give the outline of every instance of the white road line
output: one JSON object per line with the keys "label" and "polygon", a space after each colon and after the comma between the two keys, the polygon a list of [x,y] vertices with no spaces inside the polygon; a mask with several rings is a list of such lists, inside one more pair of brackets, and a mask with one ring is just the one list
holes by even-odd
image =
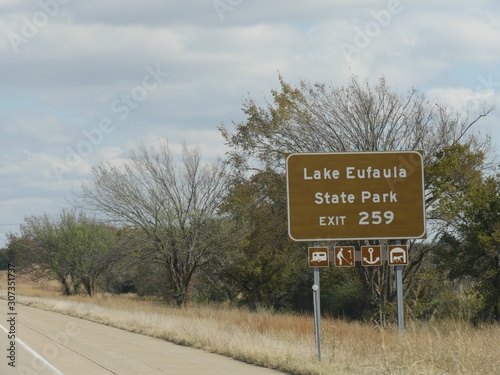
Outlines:
{"label": "white road line", "polygon": [[[29,352],[36,358],[46,365],[46,367],[55,375],[65,375],[55,367],[44,358],[25,343],[19,338],[16,335],[16,341]],[[1,324],[0,327],[4,332],[8,334],[9,331],[4,327]]]}

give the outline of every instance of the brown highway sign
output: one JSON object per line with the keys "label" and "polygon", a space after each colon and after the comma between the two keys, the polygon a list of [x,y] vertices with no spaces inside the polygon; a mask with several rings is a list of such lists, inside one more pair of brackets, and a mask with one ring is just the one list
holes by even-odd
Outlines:
{"label": "brown highway sign", "polygon": [[361,264],[364,266],[381,266],[382,264],[382,257],[381,246],[376,246],[371,245],[367,246],[362,246],[361,249]]}
{"label": "brown highway sign", "polygon": [[389,245],[388,248],[388,264],[391,265],[395,266],[400,265],[407,265],[408,263],[408,247],[405,245]]}
{"label": "brown highway sign", "polygon": [[348,240],[371,239],[400,239],[421,238],[425,236],[425,215],[423,161],[422,153],[418,151],[393,151],[386,152],[319,153],[289,154],[286,159],[287,179],[288,229],[290,238],[295,241]]}
{"label": "brown highway sign", "polygon": [[308,257],[309,267],[328,267],[329,265],[329,251],[327,247],[309,247],[308,250]]}
{"label": "brown highway sign", "polygon": [[334,265],[337,267],[354,267],[355,263],[355,254],[356,254],[354,246],[336,246],[334,249],[335,256],[334,261]]}

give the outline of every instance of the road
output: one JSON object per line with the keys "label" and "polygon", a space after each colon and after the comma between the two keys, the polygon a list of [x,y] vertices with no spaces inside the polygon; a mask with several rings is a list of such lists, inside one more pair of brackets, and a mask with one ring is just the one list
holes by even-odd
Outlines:
{"label": "road", "polygon": [[37,375],[103,375],[107,374],[132,375],[153,375],[157,374],[184,375],[278,375],[280,372],[249,365],[229,358],[195,349],[176,345],[163,340],[132,333],[115,328],[56,313],[17,304],[15,326],[17,338],[14,349],[16,368],[8,365],[9,346],[8,333],[10,325],[5,309],[0,309],[0,374],[5,375],[16,374]]}

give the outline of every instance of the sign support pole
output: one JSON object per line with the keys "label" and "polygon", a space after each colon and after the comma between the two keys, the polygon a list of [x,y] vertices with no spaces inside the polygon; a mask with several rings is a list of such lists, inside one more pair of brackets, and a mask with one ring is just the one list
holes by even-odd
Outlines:
{"label": "sign support pole", "polygon": [[403,266],[396,266],[396,273],[397,291],[397,295],[398,317],[398,327],[399,335],[402,336],[404,332],[404,327],[403,304],[403,291],[402,270]]}
{"label": "sign support pole", "polygon": [[321,323],[320,300],[320,275],[318,267],[314,267],[313,271],[314,275],[314,284],[312,288],[313,290],[314,309],[315,325],[315,331],[317,352],[318,360],[321,361],[321,346],[320,331]]}
{"label": "sign support pole", "polygon": [[[396,269],[396,277],[397,299],[398,322],[398,330],[400,337],[403,336],[404,330],[404,326],[403,303],[403,282],[402,271],[403,267],[397,264]],[[397,240],[395,245],[401,245],[401,241]]]}
{"label": "sign support pole", "polygon": [[309,265],[313,270],[313,284],[312,288],[313,292],[314,320],[315,333],[317,352],[318,360],[321,361],[321,340],[320,336],[321,328],[321,320],[320,297],[320,267],[329,267],[329,251],[328,247],[318,247],[318,243],[314,242],[312,247],[308,247],[308,261]]}

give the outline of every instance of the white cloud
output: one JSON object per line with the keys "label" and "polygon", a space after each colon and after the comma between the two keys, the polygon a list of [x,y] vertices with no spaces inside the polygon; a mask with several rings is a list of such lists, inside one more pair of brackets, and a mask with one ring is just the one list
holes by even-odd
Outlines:
{"label": "white cloud", "polygon": [[494,106],[495,102],[500,98],[500,93],[496,94],[494,91],[485,89],[479,91],[475,91],[469,88],[463,87],[449,87],[443,88],[437,87],[428,91],[428,95],[433,98],[437,98],[443,103],[447,105],[451,108],[457,111],[464,111],[468,106],[473,111],[477,112],[483,107],[489,107]]}
{"label": "white cloud", "polygon": [[[2,125],[1,127],[4,137],[0,144],[4,143],[8,139],[16,139],[16,142],[22,143],[27,142],[40,146],[40,144],[49,145],[59,145],[68,143],[72,141],[73,137],[70,130],[55,116],[49,114],[41,115],[37,115],[29,113],[17,113],[2,120]],[[9,142],[11,146],[13,144]]]}

